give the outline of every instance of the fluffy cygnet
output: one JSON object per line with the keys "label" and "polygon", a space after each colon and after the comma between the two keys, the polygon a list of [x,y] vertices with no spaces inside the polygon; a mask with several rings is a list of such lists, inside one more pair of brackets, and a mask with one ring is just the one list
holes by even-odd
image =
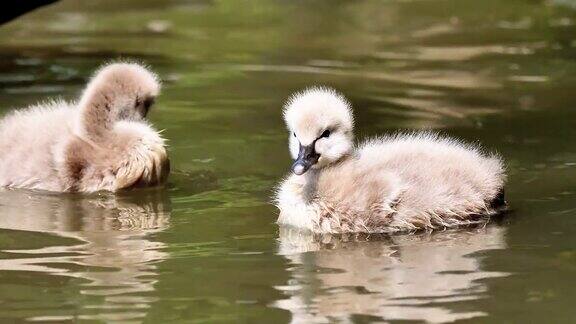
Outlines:
{"label": "fluffy cygnet", "polygon": [[355,146],[353,135],[353,117],[350,105],[342,95],[329,88],[312,88],[291,96],[285,106],[283,115],[289,131],[289,146],[291,154],[295,161],[292,167],[293,174],[288,176],[281,184],[276,195],[276,203],[280,211],[278,223],[321,233],[348,233],[352,232],[381,233],[450,227],[478,222],[487,216],[494,213],[505,205],[503,190],[505,179],[503,162],[497,155],[485,153],[475,146],[429,132],[413,133],[404,133],[372,139]]}
{"label": "fluffy cygnet", "polygon": [[165,180],[169,171],[169,162],[163,139],[147,122],[145,118],[155,98],[159,94],[160,84],[156,75],[140,65],[133,63],[112,63],[99,69],[84,90],[78,102],[52,101],[12,112],[0,121],[0,187],[35,189],[62,192],[92,192],[101,190],[114,191],[135,186],[149,186],[159,184]]}

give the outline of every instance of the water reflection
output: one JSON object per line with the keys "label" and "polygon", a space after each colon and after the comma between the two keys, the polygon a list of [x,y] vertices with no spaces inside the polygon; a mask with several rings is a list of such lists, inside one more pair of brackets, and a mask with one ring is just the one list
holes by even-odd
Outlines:
{"label": "water reflection", "polygon": [[99,296],[98,303],[79,305],[79,314],[50,316],[45,314],[39,317],[29,317],[34,320],[102,320],[109,321],[138,319],[144,317],[148,308],[157,299],[147,295],[155,290],[156,276],[156,267],[154,263],[167,258],[167,253],[163,252],[164,243],[153,241],[149,235],[167,228],[170,214],[170,204],[164,189],[144,189],[137,192],[114,195],[82,196],[41,194],[23,191],[0,191],[0,228],[6,229],[47,233],[64,239],[62,244],[36,242],[34,249],[17,249],[12,245],[10,250],[1,250],[0,271],[29,271],[82,279],[78,292],[85,296]]}
{"label": "water reflection", "polygon": [[481,251],[506,248],[504,227],[489,226],[480,228],[453,230],[415,235],[385,236],[343,236],[315,235],[286,228],[280,230],[279,253],[285,256],[293,265],[290,269],[292,278],[286,286],[278,287],[290,297],[277,302],[276,306],[291,311],[293,323],[312,322],[349,321],[356,315],[376,316],[388,320],[422,320],[435,323],[446,322],[486,315],[480,310],[457,311],[451,308],[450,303],[481,298],[487,291],[487,287],[480,279],[502,276],[506,273],[482,270]]}

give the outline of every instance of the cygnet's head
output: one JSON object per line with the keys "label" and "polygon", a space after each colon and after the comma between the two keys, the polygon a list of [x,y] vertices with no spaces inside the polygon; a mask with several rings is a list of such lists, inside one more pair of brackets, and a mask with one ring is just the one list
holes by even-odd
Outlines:
{"label": "cygnet's head", "polygon": [[82,96],[80,106],[100,106],[112,109],[113,119],[118,120],[134,120],[139,121],[144,119],[153,103],[160,90],[160,82],[158,77],[152,72],[144,66],[137,63],[125,62],[116,62],[101,67],[95,74],[87,86]]}
{"label": "cygnet's head", "polygon": [[332,89],[323,87],[314,87],[292,95],[284,107],[284,118],[290,133],[289,146],[291,155],[295,160],[291,170],[297,175],[301,175],[311,168],[321,168],[339,160],[344,156],[350,153],[353,147],[353,117],[350,105],[345,97]]}

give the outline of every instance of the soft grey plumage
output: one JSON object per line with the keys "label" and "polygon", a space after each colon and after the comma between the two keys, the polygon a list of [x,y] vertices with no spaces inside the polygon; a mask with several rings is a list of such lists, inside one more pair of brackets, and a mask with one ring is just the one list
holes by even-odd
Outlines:
{"label": "soft grey plumage", "polygon": [[391,232],[455,226],[477,222],[483,216],[493,214],[503,203],[503,188],[505,176],[502,160],[495,154],[488,155],[475,146],[429,132],[413,133],[403,133],[369,140],[357,146],[353,145],[353,119],[350,105],[344,97],[333,90],[324,88],[313,88],[293,96],[285,106],[284,115],[290,134],[290,150],[296,161],[293,167],[294,174],[287,177],[279,187],[276,197],[277,206],[280,210],[279,223],[322,233],[373,232]]}
{"label": "soft grey plumage", "polygon": [[78,103],[55,101],[12,112],[0,121],[0,187],[36,189],[63,192],[90,192],[102,190],[114,191],[138,185],[155,185],[165,180],[169,170],[168,159],[163,140],[159,135],[144,119],[155,97],[159,94],[160,84],[156,76],[141,65],[133,63],[115,63],[103,67],[97,72],[85,89]]}

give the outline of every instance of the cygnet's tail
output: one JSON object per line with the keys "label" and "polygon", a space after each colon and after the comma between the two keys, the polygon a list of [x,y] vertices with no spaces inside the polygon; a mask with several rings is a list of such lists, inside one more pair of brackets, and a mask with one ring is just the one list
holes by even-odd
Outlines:
{"label": "cygnet's tail", "polygon": [[155,74],[139,64],[133,63],[113,63],[104,66],[97,71],[88,84],[83,93],[79,104],[80,114],[79,126],[83,135],[94,141],[102,139],[113,127],[115,122],[122,120],[142,120],[146,115],[155,98],[160,92],[160,82]]}

